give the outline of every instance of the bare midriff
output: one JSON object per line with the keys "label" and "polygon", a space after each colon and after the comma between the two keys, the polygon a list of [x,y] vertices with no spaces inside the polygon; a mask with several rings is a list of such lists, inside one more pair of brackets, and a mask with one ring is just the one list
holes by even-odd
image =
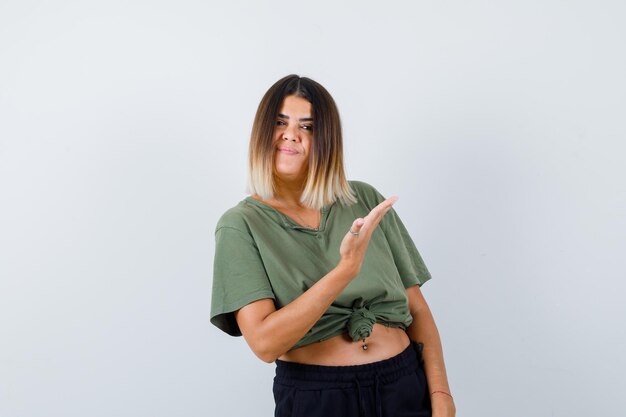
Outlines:
{"label": "bare midriff", "polygon": [[[404,351],[410,345],[410,340],[406,332],[401,328],[389,327],[375,322],[370,336],[363,341],[354,341],[345,333],[317,343],[313,343],[290,351],[282,355],[279,359],[285,361],[307,364],[334,366],[360,365],[388,359]],[[362,349],[365,342],[367,349]]]}

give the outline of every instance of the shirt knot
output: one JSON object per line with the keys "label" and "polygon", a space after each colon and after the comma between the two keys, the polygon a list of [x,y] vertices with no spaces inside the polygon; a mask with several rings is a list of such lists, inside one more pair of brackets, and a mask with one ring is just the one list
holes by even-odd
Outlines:
{"label": "shirt knot", "polygon": [[370,310],[365,307],[361,307],[356,309],[351,313],[348,324],[348,332],[353,341],[363,340],[371,334],[373,326],[376,321],[376,317]]}

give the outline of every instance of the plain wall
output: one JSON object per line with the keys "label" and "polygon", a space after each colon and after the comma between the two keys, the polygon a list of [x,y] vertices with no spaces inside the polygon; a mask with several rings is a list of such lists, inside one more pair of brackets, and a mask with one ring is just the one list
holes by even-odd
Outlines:
{"label": "plain wall", "polygon": [[348,175],[401,198],[396,206],[434,278],[422,288],[439,325],[458,416],[482,417],[623,415],[625,379],[624,284],[625,225],[626,6],[620,1],[353,1],[289,2],[267,1],[1,1],[0,12],[0,417],[272,416],[272,365],[257,360],[242,338],[231,338],[209,324],[214,227],[220,215],[244,197],[248,138],[256,106],[269,85],[290,72],[309,76],[325,85],[337,101],[343,120]]}

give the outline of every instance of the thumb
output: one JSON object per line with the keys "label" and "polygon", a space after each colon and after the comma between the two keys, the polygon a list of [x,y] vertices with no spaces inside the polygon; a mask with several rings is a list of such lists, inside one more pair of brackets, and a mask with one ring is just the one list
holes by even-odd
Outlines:
{"label": "thumb", "polygon": [[361,229],[364,224],[364,219],[360,218],[359,218],[355,220],[354,221],[350,230],[354,233],[359,233]]}

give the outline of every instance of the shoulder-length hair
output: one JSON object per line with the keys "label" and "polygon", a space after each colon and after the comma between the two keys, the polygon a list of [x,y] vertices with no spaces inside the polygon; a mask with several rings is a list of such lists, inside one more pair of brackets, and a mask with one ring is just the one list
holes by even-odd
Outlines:
{"label": "shoulder-length hair", "polygon": [[322,85],[308,78],[295,75],[288,75],[275,83],[264,95],[258,107],[253,124],[249,148],[249,164],[248,191],[265,199],[272,198],[276,192],[274,177],[275,144],[273,142],[278,114],[286,96],[302,97],[311,103],[313,122],[313,139],[308,164],[308,172],[301,198],[301,204],[317,209],[337,201],[346,206],[357,201],[346,179],[343,160],[342,131],[338,109],[332,97]]}

